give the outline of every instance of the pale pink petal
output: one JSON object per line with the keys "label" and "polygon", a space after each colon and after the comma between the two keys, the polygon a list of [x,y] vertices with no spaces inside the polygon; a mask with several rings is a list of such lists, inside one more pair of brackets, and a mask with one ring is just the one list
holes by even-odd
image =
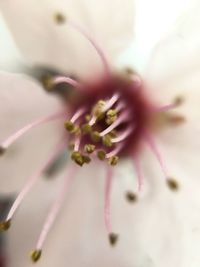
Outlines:
{"label": "pale pink petal", "polygon": [[133,1],[127,0],[123,1],[119,0],[111,1],[70,0],[58,1],[53,0],[47,1],[43,0],[39,3],[33,0],[29,1],[22,0],[18,1],[7,0],[0,3],[0,7],[4,16],[19,47],[28,60],[35,64],[46,65],[67,72],[73,72],[76,74],[91,74],[91,69],[102,70],[101,63],[95,51],[87,40],[74,30],[67,26],[67,23],[63,25],[56,25],[54,17],[57,12],[60,12],[81,25],[99,44],[104,50],[110,61],[112,62],[121,50],[128,45],[133,33]]}
{"label": "pale pink petal", "polygon": [[[54,97],[49,95],[43,91],[42,87],[33,80],[23,75],[19,75],[3,73],[0,73],[0,129],[1,127],[0,136],[0,142],[4,141],[4,139],[17,130],[30,122],[46,115],[51,114],[61,108],[60,102]],[[18,190],[26,179],[39,165],[41,161],[47,157],[49,152],[52,148],[53,143],[57,140],[62,133],[62,126],[59,124],[52,123],[38,127],[38,129],[34,129],[21,138],[9,148],[7,152],[0,158],[0,192],[5,192]]]}

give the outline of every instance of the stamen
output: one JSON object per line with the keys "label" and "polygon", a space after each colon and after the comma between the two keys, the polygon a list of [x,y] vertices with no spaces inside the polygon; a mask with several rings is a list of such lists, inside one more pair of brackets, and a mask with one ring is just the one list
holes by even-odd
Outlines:
{"label": "stamen", "polygon": [[106,154],[106,158],[108,159],[112,157],[117,155],[123,147],[125,145],[123,143],[119,143],[116,147],[115,149],[114,149],[110,152]]}
{"label": "stamen", "polygon": [[73,79],[69,77],[62,76],[58,76],[54,78],[52,79],[54,80],[52,80],[54,84],[65,83],[66,83],[76,88],[76,89],[80,89],[78,90],[82,89],[82,87],[80,83]]}
{"label": "stamen", "polygon": [[156,144],[152,136],[149,132],[145,131],[144,134],[144,138],[147,143],[151,149],[153,153],[157,159],[160,165],[161,169],[162,170],[165,177],[165,178],[169,179],[167,178],[169,177],[167,169],[162,158],[162,156],[159,150],[158,149]]}
{"label": "stamen", "polygon": [[119,236],[114,233],[113,233],[112,229],[111,220],[111,213],[110,202],[112,186],[113,171],[111,167],[107,166],[107,171],[105,185],[105,195],[104,212],[104,217],[106,229],[109,237],[109,241],[112,246],[116,244],[118,237]]}
{"label": "stamen", "polygon": [[166,112],[178,107],[179,106],[184,102],[184,101],[183,97],[179,96],[178,96],[174,99],[173,103],[160,107],[156,109],[156,112]]}
{"label": "stamen", "polygon": [[71,166],[70,170],[69,170],[67,175],[62,186],[60,191],[55,202],[50,211],[44,224],[40,235],[36,246],[36,250],[34,251],[42,251],[42,249],[43,245],[52,226],[60,210],[67,192],[72,180],[74,177],[77,170],[74,166]]}
{"label": "stamen", "polygon": [[102,137],[107,134],[113,130],[123,122],[127,121],[129,118],[129,114],[128,112],[124,112],[124,113],[120,115],[116,121],[104,130],[101,132],[100,131],[100,136]]}
{"label": "stamen", "polygon": [[134,128],[134,127],[131,126],[129,127],[125,130],[117,137],[112,139],[112,143],[117,143],[122,141],[128,137],[132,132]]}
{"label": "stamen", "polygon": [[89,41],[96,51],[102,61],[102,63],[103,63],[106,75],[108,76],[112,75],[110,73],[110,68],[107,60],[103,51],[93,38],[90,37],[90,36],[81,26],[74,22],[70,20],[68,20],[68,25],[69,25],[80,33]]}
{"label": "stamen", "polygon": [[0,148],[1,152],[4,151],[6,151],[7,148],[22,136],[30,130],[42,124],[59,119],[61,119],[66,116],[66,111],[61,111],[56,113],[55,113],[39,119],[31,123],[30,123],[19,130],[10,136],[4,141],[1,143]]}
{"label": "stamen", "polygon": [[70,121],[73,123],[74,123],[86,112],[86,108],[85,107],[81,107],[83,108],[78,109],[72,117]]}
{"label": "stamen", "polygon": [[114,94],[112,97],[110,97],[112,98],[107,101],[106,102],[105,106],[103,108],[103,112],[105,112],[111,108],[118,100],[120,96],[119,93]]}
{"label": "stamen", "polygon": [[138,181],[138,191],[140,192],[142,189],[144,178],[144,177],[141,167],[141,163],[138,155],[136,154],[135,153],[133,157],[134,161],[135,169],[137,175]]}
{"label": "stamen", "polygon": [[13,216],[25,197],[32,188],[42,174],[54,161],[61,152],[65,146],[66,140],[66,138],[62,138],[52,151],[53,151],[49,157],[48,158],[34,174],[28,179],[23,188],[17,197],[12,206],[7,216],[6,221],[11,221],[11,220]]}

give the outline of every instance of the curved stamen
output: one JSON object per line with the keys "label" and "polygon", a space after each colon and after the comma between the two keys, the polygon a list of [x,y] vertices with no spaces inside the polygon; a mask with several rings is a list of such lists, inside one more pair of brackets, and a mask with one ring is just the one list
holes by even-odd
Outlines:
{"label": "curved stamen", "polygon": [[56,84],[62,83],[66,83],[76,88],[77,89],[82,89],[82,87],[80,83],[73,79],[69,77],[62,76],[58,76],[54,78],[53,79],[53,83]]}
{"label": "curved stamen", "polygon": [[102,112],[105,112],[113,106],[118,100],[120,96],[119,93],[114,94],[108,101],[107,100],[105,106],[103,107]]}
{"label": "curved stamen", "polygon": [[61,187],[61,189],[51,209],[50,210],[39,237],[38,240],[36,247],[36,251],[42,251],[42,249],[43,245],[52,226],[61,208],[64,201],[65,196],[66,198],[66,193],[68,190],[73,178],[74,178],[75,174],[77,170],[76,167],[72,166],[71,167],[67,174],[65,180],[64,178],[64,183]]}
{"label": "curved stamen", "polygon": [[86,108],[85,107],[81,107],[83,108],[78,109],[72,117],[70,121],[73,123],[75,123],[75,121],[76,121],[86,112]]}
{"label": "curved stamen", "polygon": [[161,154],[151,134],[147,131],[145,131],[143,135],[145,140],[151,149],[153,153],[157,159],[160,165],[161,169],[162,170],[165,177],[166,178],[168,178],[169,177],[167,169],[164,162]]}
{"label": "curved stamen", "polygon": [[112,143],[117,143],[122,141],[128,137],[132,132],[134,128],[134,127],[131,126],[129,127],[125,130],[118,136],[112,139]]}
{"label": "curved stamen", "polygon": [[118,102],[115,108],[117,112],[119,112],[126,107],[126,106],[125,102],[120,101],[119,104]]}
{"label": "curved stamen", "polygon": [[104,66],[105,72],[107,76],[110,76],[110,68],[107,60],[105,55],[103,51],[93,38],[90,37],[90,36],[81,26],[74,22],[70,20],[68,20],[68,24],[73,28],[83,35],[91,44],[94,48],[98,54],[100,58],[101,59]]}
{"label": "curved stamen", "polygon": [[39,119],[35,121],[28,124],[10,136],[4,141],[1,143],[0,148],[1,150],[5,150],[12,144],[22,136],[26,133],[33,128],[34,128],[42,124],[59,119],[61,119],[66,116],[66,111],[60,111],[56,113],[54,113],[45,117]]}
{"label": "curved stamen", "polygon": [[139,193],[141,191],[144,179],[144,177],[141,167],[141,163],[138,155],[136,153],[133,157],[135,169],[137,175],[138,181],[138,189]]}
{"label": "curved stamen", "polygon": [[127,121],[129,118],[129,113],[127,112],[125,112],[119,116],[115,122],[111,124],[111,125],[101,132],[100,131],[100,136],[102,137],[107,134],[113,130],[123,122]]}
{"label": "curved stamen", "polygon": [[116,147],[115,149],[114,149],[110,152],[106,154],[106,158],[108,159],[112,157],[117,155],[123,147],[125,145],[123,143],[119,143]]}
{"label": "curved stamen", "polygon": [[43,164],[41,166],[27,181],[19,194],[13,204],[7,216],[6,221],[7,221],[11,220],[14,214],[22,202],[25,197],[32,188],[42,174],[54,161],[64,148],[66,145],[66,137],[62,137],[62,138],[52,151],[53,151],[50,155],[47,160],[45,160]]}
{"label": "curved stamen", "polygon": [[81,138],[78,136],[75,141],[74,146],[74,151],[79,151],[80,144],[81,142]]}

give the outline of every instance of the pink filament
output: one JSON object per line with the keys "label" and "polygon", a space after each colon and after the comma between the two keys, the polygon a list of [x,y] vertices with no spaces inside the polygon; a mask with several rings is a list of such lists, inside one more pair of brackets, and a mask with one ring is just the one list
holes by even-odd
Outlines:
{"label": "pink filament", "polygon": [[85,107],[81,107],[83,108],[78,109],[72,117],[70,121],[73,123],[78,119],[86,112],[86,108]]}
{"label": "pink filament", "polygon": [[117,143],[122,141],[128,137],[131,133],[133,131],[134,127],[131,126],[129,127],[125,130],[118,136],[117,137],[112,139],[112,143]]}
{"label": "pink filament", "polygon": [[110,152],[106,154],[106,158],[109,158],[114,156],[118,154],[123,147],[124,145],[125,144],[121,143],[117,145],[115,149],[114,149]]}
{"label": "pink filament", "polygon": [[152,136],[149,132],[146,131],[144,134],[145,141],[147,142],[153,153],[157,159],[160,165],[161,169],[162,170],[165,177],[166,178],[168,178],[168,172],[164,162],[161,154]]}
{"label": "pink filament", "polygon": [[128,112],[124,112],[124,113],[120,115],[118,119],[108,127],[100,133],[101,138],[102,137],[110,132],[118,126],[123,122],[129,119],[129,115],[128,117],[129,113]]}
{"label": "pink filament", "polygon": [[111,195],[112,185],[113,171],[112,167],[108,166],[107,167],[107,171],[105,185],[105,197],[104,210],[104,214],[105,226],[108,233],[108,234],[112,234],[111,215],[110,201]]}
{"label": "pink filament", "polygon": [[138,189],[139,193],[141,191],[144,179],[143,172],[142,172],[140,160],[137,154],[136,154],[133,156],[135,169],[137,175],[138,181]]}
{"label": "pink filament", "polygon": [[64,148],[66,144],[66,138],[63,138],[62,136],[62,138],[52,151],[52,152],[48,158],[48,159],[44,161],[44,162],[38,170],[28,179],[23,188],[17,197],[12,206],[8,214],[7,219],[8,220],[10,220],[11,219],[23,200],[24,198],[32,188],[42,174],[54,161]]}
{"label": "pink filament", "polygon": [[105,72],[107,76],[110,76],[110,70],[107,60],[103,51],[93,38],[91,38],[89,34],[79,25],[75,23],[70,20],[69,22],[68,20],[68,24],[73,28],[83,35],[91,44],[94,48],[100,57],[104,66]]}
{"label": "pink filament", "polygon": [[51,209],[50,210],[39,237],[38,240],[36,247],[36,250],[41,250],[44,242],[45,242],[47,236],[57,216],[57,215],[61,208],[64,201],[64,199],[66,195],[66,193],[71,183],[72,179],[74,177],[76,169],[76,167],[72,166],[71,167],[64,181],[64,183],[61,187],[61,189]]}
{"label": "pink filament", "polygon": [[120,97],[118,93],[114,94],[107,102],[106,100],[106,103],[103,109],[103,112],[105,112],[113,106],[119,98]]}
{"label": "pink filament", "polygon": [[157,110],[154,111],[159,112],[166,112],[171,110],[177,107],[177,104],[175,103],[171,103],[173,104],[169,104],[155,109]]}
{"label": "pink filament", "polygon": [[66,83],[73,86],[74,87],[78,89],[81,89],[81,84],[79,83],[75,80],[69,77],[61,76],[56,76],[58,77],[54,78],[53,82],[56,84],[62,83]]}
{"label": "pink filament", "polygon": [[28,124],[10,136],[4,141],[1,143],[0,147],[4,149],[6,149],[17,140],[26,133],[33,128],[34,128],[42,124],[47,123],[51,121],[52,121],[63,118],[65,115],[66,117],[66,111],[60,111],[56,113],[54,113],[45,117],[39,119],[35,121]]}

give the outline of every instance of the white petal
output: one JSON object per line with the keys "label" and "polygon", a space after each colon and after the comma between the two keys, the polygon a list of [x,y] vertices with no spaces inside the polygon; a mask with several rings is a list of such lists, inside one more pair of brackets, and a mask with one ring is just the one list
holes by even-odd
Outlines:
{"label": "white petal", "polygon": [[[11,134],[27,124],[34,120],[52,113],[58,110],[61,105],[58,99],[48,95],[37,83],[23,75],[19,75],[0,73],[0,99],[1,103],[0,110],[0,125],[1,129],[0,134],[0,143]],[[5,192],[18,190],[24,182],[47,156],[59,135],[62,134],[61,126],[54,123],[50,125],[42,126],[27,134],[11,146],[5,154],[0,159],[0,192]]]}
{"label": "white petal", "polygon": [[56,25],[54,18],[55,12],[61,12],[71,19],[77,22],[91,34],[104,49],[110,60],[113,60],[118,54],[128,43],[132,36],[133,24],[133,1],[127,0],[123,1],[119,0],[111,1],[70,0],[58,1],[53,0],[49,1],[42,0],[39,4],[33,0],[31,1],[22,0],[15,2],[11,0],[1,1],[0,5],[3,14],[13,34],[18,45],[26,57],[35,64],[40,64],[57,68],[63,71],[82,74],[94,72],[94,66],[100,70],[102,67],[94,49],[91,46],[80,34],[71,29],[67,25]]}

